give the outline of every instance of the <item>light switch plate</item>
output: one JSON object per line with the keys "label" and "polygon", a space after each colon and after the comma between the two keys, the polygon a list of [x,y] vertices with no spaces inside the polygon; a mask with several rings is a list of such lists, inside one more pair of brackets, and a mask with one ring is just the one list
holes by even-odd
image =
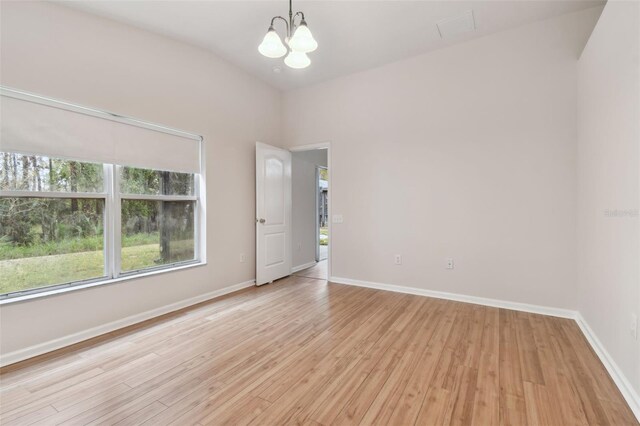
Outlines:
{"label": "light switch plate", "polygon": [[340,214],[334,214],[332,218],[332,222],[336,224],[343,223],[343,216]]}

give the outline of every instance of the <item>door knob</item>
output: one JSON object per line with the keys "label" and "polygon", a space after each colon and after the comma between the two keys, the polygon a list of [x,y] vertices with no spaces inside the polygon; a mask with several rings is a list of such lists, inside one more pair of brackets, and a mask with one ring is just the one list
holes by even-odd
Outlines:
{"label": "door knob", "polygon": [[259,219],[256,220],[256,221],[262,224],[264,224],[266,222],[265,219],[261,218]]}

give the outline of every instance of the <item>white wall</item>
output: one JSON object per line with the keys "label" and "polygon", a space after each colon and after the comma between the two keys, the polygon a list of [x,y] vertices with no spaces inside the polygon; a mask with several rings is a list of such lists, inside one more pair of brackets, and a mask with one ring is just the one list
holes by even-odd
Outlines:
{"label": "white wall", "polygon": [[[563,308],[576,309],[576,194],[576,97],[577,59],[602,8],[597,8],[536,23],[307,88],[285,93],[283,130],[288,146],[332,141],[332,214],[343,214],[344,223],[332,225],[332,276],[391,284]],[[455,270],[445,270],[445,257],[455,258]],[[394,254],[403,254],[403,266],[394,266]]]}
{"label": "white wall", "polygon": [[640,230],[638,212],[639,206],[640,72],[639,56],[640,52],[640,7],[638,2],[609,1],[578,63],[578,293],[578,309],[635,390],[640,395],[640,337],[634,341],[629,332],[632,312],[640,316],[640,255],[639,242]]}
{"label": "white wall", "polygon": [[[208,266],[74,292],[58,296],[2,306],[0,310],[2,329],[0,344],[2,354],[8,353],[199,295],[234,284],[254,279],[255,273],[255,195],[254,148],[256,140],[278,145],[279,141],[281,100],[279,92],[203,50],[127,26],[51,4],[28,2],[1,2],[1,85],[111,111],[204,135],[207,153],[207,226]],[[246,254],[246,263],[239,263],[240,253]]]}
{"label": "white wall", "polygon": [[305,265],[316,261],[316,223],[318,214],[316,210],[316,166],[327,166],[327,149],[317,149],[315,150],[292,152],[292,225],[293,267]]}

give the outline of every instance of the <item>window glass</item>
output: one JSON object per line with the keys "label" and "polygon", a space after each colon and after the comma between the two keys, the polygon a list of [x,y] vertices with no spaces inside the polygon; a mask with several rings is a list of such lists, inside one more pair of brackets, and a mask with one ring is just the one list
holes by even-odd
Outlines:
{"label": "window glass", "polygon": [[155,201],[123,199],[122,204],[122,215],[121,219],[122,237],[121,264],[122,271],[133,271],[178,262],[193,260],[195,256],[194,231],[194,213],[195,201]]}
{"label": "window glass", "polygon": [[[194,174],[171,172],[66,160],[39,155],[24,155],[17,153],[0,152],[0,190],[4,191],[0,199],[0,298],[12,297],[23,292],[33,292],[59,285],[72,285],[93,280],[117,277],[121,272],[132,273],[160,267],[169,268],[174,264],[196,260],[195,232],[196,206]],[[105,221],[107,217],[120,218],[121,225],[115,229]],[[110,194],[119,172],[121,185],[114,194]],[[120,271],[107,266],[115,263],[120,253]],[[103,245],[106,239],[117,243],[112,247]]]}
{"label": "window glass", "polygon": [[0,190],[7,190],[78,192],[104,192],[103,171],[103,165],[101,164],[64,160],[38,155],[25,155],[14,153],[0,152]]}
{"label": "window glass", "polygon": [[194,195],[194,174],[153,170],[128,167],[121,167],[121,193],[126,194],[163,195]]}
{"label": "window glass", "polygon": [[20,198],[2,197],[0,201],[0,294],[27,290],[53,285],[104,277],[103,226],[104,199],[40,198]]}

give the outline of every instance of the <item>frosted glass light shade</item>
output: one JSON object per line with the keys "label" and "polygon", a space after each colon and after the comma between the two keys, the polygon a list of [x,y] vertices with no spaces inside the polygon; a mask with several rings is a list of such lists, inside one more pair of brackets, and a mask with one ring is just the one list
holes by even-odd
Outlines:
{"label": "frosted glass light shade", "polygon": [[283,56],[287,53],[287,49],[274,29],[270,27],[262,42],[258,48],[259,52],[263,55],[270,58],[279,58]]}
{"label": "frosted glass light shade", "polygon": [[284,60],[285,64],[290,67],[296,69],[300,69],[305,68],[309,66],[311,62],[306,53],[293,50],[287,55]]}
{"label": "frosted glass light shade", "polygon": [[311,52],[317,49],[318,44],[312,35],[306,24],[306,22],[302,21],[295,31],[294,35],[288,43],[292,50],[305,53]]}

